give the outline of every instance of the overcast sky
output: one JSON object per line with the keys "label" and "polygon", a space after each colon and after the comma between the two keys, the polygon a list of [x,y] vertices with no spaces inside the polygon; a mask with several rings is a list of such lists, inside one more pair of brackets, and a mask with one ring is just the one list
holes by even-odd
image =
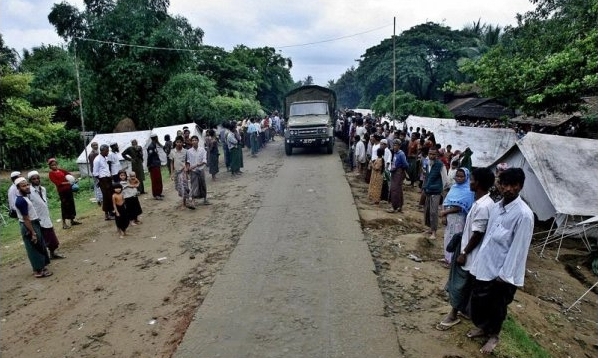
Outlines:
{"label": "overcast sky", "polygon": [[[515,15],[533,9],[529,0],[425,0],[412,1],[392,0],[313,0],[292,1],[270,0],[170,0],[170,13],[180,15],[188,19],[192,26],[202,28],[205,33],[204,44],[231,50],[238,43],[252,48],[267,46],[276,48],[282,56],[291,58],[293,63],[291,73],[295,81],[312,76],[316,84],[325,85],[332,79],[337,80],[349,67],[358,65],[355,61],[369,48],[376,45],[393,34],[393,17],[396,17],[396,34],[427,21],[442,23],[456,30],[479,19],[484,23],[503,26],[516,24]],[[60,2],[53,0],[0,0],[0,31],[7,46],[20,50],[46,44],[58,44],[62,43],[47,18],[53,4]],[[72,4],[83,10],[83,0],[67,0]]]}

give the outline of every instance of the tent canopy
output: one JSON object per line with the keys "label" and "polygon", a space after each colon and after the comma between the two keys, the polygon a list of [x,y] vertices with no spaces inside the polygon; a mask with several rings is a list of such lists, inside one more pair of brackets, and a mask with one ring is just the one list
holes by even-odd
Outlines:
{"label": "tent canopy", "polygon": [[427,130],[433,132],[437,143],[445,147],[450,144],[453,150],[460,150],[462,153],[468,146],[472,151],[472,164],[476,167],[486,167],[496,160],[496,158],[509,149],[517,141],[517,136],[513,130],[498,128],[487,128],[463,126],[459,126],[454,119],[419,117],[410,115],[406,120],[407,126],[415,128],[419,127]]}
{"label": "tent canopy", "polygon": [[[87,156],[91,151],[91,142],[97,142],[99,146],[104,144],[109,145],[113,142],[118,143],[120,154],[126,149],[131,146],[131,140],[136,139],[139,145],[144,146],[148,142],[150,134],[150,130],[145,130],[143,131],[139,131],[116,133],[96,134],[89,143],[84,151],[78,156],[77,161],[81,177],[85,177],[89,176],[87,161]],[[127,165],[122,168],[127,169]],[[124,164],[127,164],[123,161],[120,161]]]}
{"label": "tent canopy", "polygon": [[442,128],[455,128],[459,125],[455,119],[439,118],[421,117],[409,115],[406,121],[407,128],[413,127],[414,131],[417,127],[426,129],[426,131],[431,131],[435,133]]}
{"label": "tent canopy", "polygon": [[570,215],[581,216],[598,216],[598,186],[594,185],[598,174],[598,140],[551,135],[528,132],[525,137],[515,143],[507,152],[492,163],[492,167],[501,162],[509,163],[509,167],[521,167],[527,176],[521,195],[541,221],[554,217]]}
{"label": "tent canopy", "polygon": [[453,150],[460,150],[462,153],[468,146],[473,152],[471,157],[473,167],[486,167],[493,163],[497,158],[511,147],[517,140],[516,134],[512,129],[496,128],[486,128],[463,126],[459,126],[455,128],[441,127],[433,132],[437,143],[441,144],[444,147],[451,145]]}
{"label": "tent canopy", "polygon": [[[77,161],[81,177],[86,177],[90,175],[88,171],[87,155],[91,152],[91,142],[97,142],[99,146],[106,144],[108,145],[113,142],[117,143],[121,153],[126,149],[131,146],[131,140],[136,139],[139,145],[144,148],[144,170],[146,170],[147,151],[145,150],[151,141],[150,136],[153,132],[157,134],[160,142],[164,144],[164,135],[169,134],[173,142],[175,138],[177,131],[182,129],[187,126],[191,132],[190,136],[197,135],[200,139],[199,145],[204,146],[204,140],[200,129],[198,125],[194,123],[187,124],[183,124],[164,127],[158,127],[151,130],[146,130],[129,132],[97,134],[94,137],[89,143],[84,151],[78,156]],[[130,165],[129,161],[121,160],[121,164],[123,165],[123,169],[128,170]]]}

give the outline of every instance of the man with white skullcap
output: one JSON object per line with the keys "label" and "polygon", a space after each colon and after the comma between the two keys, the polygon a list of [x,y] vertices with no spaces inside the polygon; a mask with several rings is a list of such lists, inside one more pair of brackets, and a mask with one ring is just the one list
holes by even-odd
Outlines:
{"label": "man with white skullcap", "polygon": [[15,205],[21,229],[21,233],[28,258],[33,269],[35,278],[41,278],[50,276],[53,274],[45,267],[51,262],[44,242],[38,215],[31,201],[28,197],[30,193],[30,186],[26,179],[22,177],[18,177],[14,182],[17,187],[18,192]]}
{"label": "man with white skullcap", "polygon": [[10,213],[9,216],[13,218],[17,218],[15,205],[15,201],[17,196],[18,190],[15,184],[14,183],[17,178],[21,177],[21,173],[18,171],[13,171],[10,176],[11,180],[13,184],[9,187],[8,192],[8,204]]}
{"label": "man with white skullcap", "polygon": [[65,257],[56,252],[56,251],[60,244],[56,234],[54,230],[48,204],[47,192],[46,188],[41,185],[41,177],[37,171],[30,171],[27,176],[31,184],[30,189],[31,192],[28,197],[32,203],[35,210],[38,215],[41,229],[44,241],[50,253],[51,259],[61,259]]}

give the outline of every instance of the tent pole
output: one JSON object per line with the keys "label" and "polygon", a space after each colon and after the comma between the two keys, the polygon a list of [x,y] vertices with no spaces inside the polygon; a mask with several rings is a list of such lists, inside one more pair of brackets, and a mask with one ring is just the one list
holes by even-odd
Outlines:
{"label": "tent pole", "polygon": [[540,257],[543,258],[543,253],[548,242],[549,237],[551,236],[551,232],[555,224],[556,220],[556,215],[551,226],[545,239],[545,241],[542,247],[542,249],[540,253]]}
{"label": "tent pole", "polygon": [[90,171],[90,165],[88,157],[87,146],[87,138],[85,130],[85,125],[83,111],[83,104],[81,92],[80,77],[76,49],[77,44],[76,43],[77,39],[75,37],[73,40],[74,45],[75,65],[77,84],[78,93],[79,99],[80,117],[81,121],[81,131],[83,135],[83,139],[85,155],[85,159],[87,168],[88,178],[89,183],[91,186],[92,190],[94,190],[93,185],[91,179],[93,177]]}
{"label": "tent pole", "polygon": [[587,294],[597,286],[598,286],[598,281],[592,286],[582,295],[568,308],[564,311],[567,312],[583,299]]}
{"label": "tent pole", "polygon": [[562,244],[565,231],[564,228],[566,228],[568,223],[569,215],[566,215],[565,224],[564,224],[560,239],[559,244],[556,255],[555,260],[558,261],[558,256],[559,258],[560,251]]}

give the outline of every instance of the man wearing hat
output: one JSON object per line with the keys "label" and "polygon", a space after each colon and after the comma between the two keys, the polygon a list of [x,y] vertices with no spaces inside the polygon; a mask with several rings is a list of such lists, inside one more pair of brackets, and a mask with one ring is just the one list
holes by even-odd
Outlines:
{"label": "man wearing hat", "polygon": [[158,135],[155,133],[151,133],[150,137],[151,141],[147,148],[147,166],[150,176],[153,197],[157,200],[162,200],[163,196],[162,193],[163,189],[163,185],[161,173],[161,160],[158,151],[159,148],[163,148],[158,139]]}
{"label": "man wearing hat", "polygon": [[36,171],[30,171],[27,176],[31,184],[30,189],[30,193],[28,196],[37,214],[38,214],[41,231],[46,246],[50,252],[50,257],[53,259],[61,259],[65,257],[56,252],[60,244],[54,230],[48,206],[48,201],[46,188],[41,185],[41,179],[39,173]]}
{"label": "man wearing hat", "polygon": [[20,177],[21,177],[21,173],[18,171],[13,171],[10,176],[11,180],[13,184],[9,187],[8,192],[9,217],[13,218],[17,218],[16,210],[15,206],[15,202],[18,192],[17,186],[15,184],[15,180]]}
{"label": "man wearing hat", "polygon": [[30,187],[26,179],[22,177],[18,177],[14,183],[18,189],[18,193],[15,201],[15,205],[21,229],[21,233],[28,258],[33,269],[35,278],[41,278],[51,276],[52,272],[48,271],[46,267],[50,262],[50,260],[43,238],[38,216],[32,203],[28,197],[30,193]]}

